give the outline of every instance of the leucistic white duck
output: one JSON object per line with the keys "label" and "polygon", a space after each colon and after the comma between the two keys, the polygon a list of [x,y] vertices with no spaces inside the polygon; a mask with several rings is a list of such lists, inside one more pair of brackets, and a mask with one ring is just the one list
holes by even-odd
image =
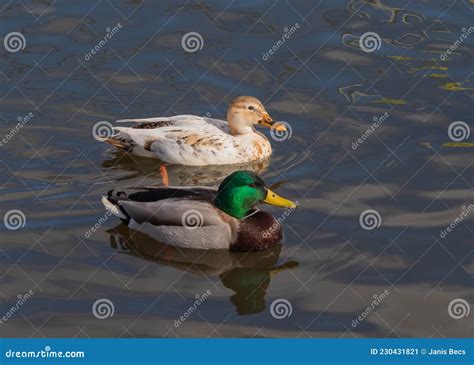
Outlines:
{"label": "leucistic white duck", "polygon": [[116,134],[109,138],[101,138],[101,140],[125,151],[141,156],[157,158],[165,163],[195,166],[243,164],[266,160],[270,157],[272,150],[269,140],[261,133],[255,130],[254,125],[262,125],[281,132],[287,130],[283,123],[275,123],[258,99],[248,96],[240,96],[232,101],[227,112],[227,122],[222,120],[192,115],[183,115],[142,119],[128,119],[118,120],[117,123],[131,122],[138,123],[131,127],[114,127]]}
{"label": "leucistic white duck", "polygon": [[130,194],[111,191],[102,198],[103,205],[113,214],[120,218],[129,228],[146,234],[160,242],[172,246],[194,249],[221,249],[241,251],[253,251],[265,249],[274,246],[282,240],[282,227],[272,215],[254,207],[263,203],[291,209],[297,208],[294,203],[279,196],[268,188],[260,177],[249,171],[237,171],[225,178],[217,190],[206,187],[164,187],[148,189]]}

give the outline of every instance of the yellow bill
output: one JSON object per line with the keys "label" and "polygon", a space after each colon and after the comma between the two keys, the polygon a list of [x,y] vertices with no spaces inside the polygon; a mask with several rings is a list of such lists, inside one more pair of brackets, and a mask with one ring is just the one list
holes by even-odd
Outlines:
{"label": "yellow bill", "polygon": [[267,194],[265,199],[264,200],[265,203],[276,206],[281,207],[288,208],[292,208],[292,209],[296,208],[296,204],[295,203],[280,196],[276,194],[276,193],[269,189],[267,189]]}
{"label": "yellow bill", "polygon": [[284,124],[276,122],[274,122],[267,112],[264,112],[262,115],[262,119],[258,122],[259,124],[266,127],[275,129],[277,131],[285,131],[287,130]]}

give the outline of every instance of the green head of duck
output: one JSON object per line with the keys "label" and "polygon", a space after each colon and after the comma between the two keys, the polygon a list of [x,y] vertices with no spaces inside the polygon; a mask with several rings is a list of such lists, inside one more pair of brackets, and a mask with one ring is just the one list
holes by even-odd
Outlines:
{"label": "green head of duck", "polygon": [[236,218],[241,219],[249,215],[254,207],[259,204],[265,203],[281,207],[292,208],[296,207],[295,203],[279,196],[268,188],[260,177],[251,171],[237,171],[225,178],[219,187],[216,197],[215,203],[216,207],[228,214]]}

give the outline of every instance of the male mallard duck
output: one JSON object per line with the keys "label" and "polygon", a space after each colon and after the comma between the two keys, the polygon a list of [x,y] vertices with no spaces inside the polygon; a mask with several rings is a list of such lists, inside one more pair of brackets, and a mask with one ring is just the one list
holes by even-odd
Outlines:
{"label": "male mallard duck", "polygon": [[160,242],[179,247],[202,249],[227,249],[241,251],[259,250],[274,246],[282,240],[282,228],[272,215],[254,207],[259,204],[264,203],[292,209],[297,208],[294,203],[279,196],[268,188],[260,177],[249,171],[237,171],[225,178],[218,189],[203,187],[165,187],[155,188],[129,194],[111,191],[102,198],[103,205],[132,229],[147,234]]}
{"label": "male mallard duck", "polygon": [[110,138],[101,138],[101,140],[121,149],[141,156],[158,158],[165,163],[195,166],[236,164],[244,164],[267,159],[273,152],[269,141],[263,134],[256,131],[253,125],[258,124],[280,131],[287,130],[283,123],[276,123],[272,120],[262,104],[258,99],[248,96],[239,96],[228,107],[227,122],[222,120],[191,115],[183,115],[143,119],[124,119],[116,122],[132,122],[139,123],[132,127],[115,127],[114,131],[119,132]]}

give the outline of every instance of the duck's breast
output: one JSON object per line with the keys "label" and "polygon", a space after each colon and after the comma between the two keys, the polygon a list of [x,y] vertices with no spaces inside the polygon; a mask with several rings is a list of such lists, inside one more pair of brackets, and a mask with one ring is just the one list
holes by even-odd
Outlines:
{"label": "duck's breast", "polygon": [[262,250],[274,246],[282,241],[283,235],[281,226],[270,213],[259,211],[243,220],[240,225],[236,241],[231,244],[230,249],[237,251],[253,251]]}

